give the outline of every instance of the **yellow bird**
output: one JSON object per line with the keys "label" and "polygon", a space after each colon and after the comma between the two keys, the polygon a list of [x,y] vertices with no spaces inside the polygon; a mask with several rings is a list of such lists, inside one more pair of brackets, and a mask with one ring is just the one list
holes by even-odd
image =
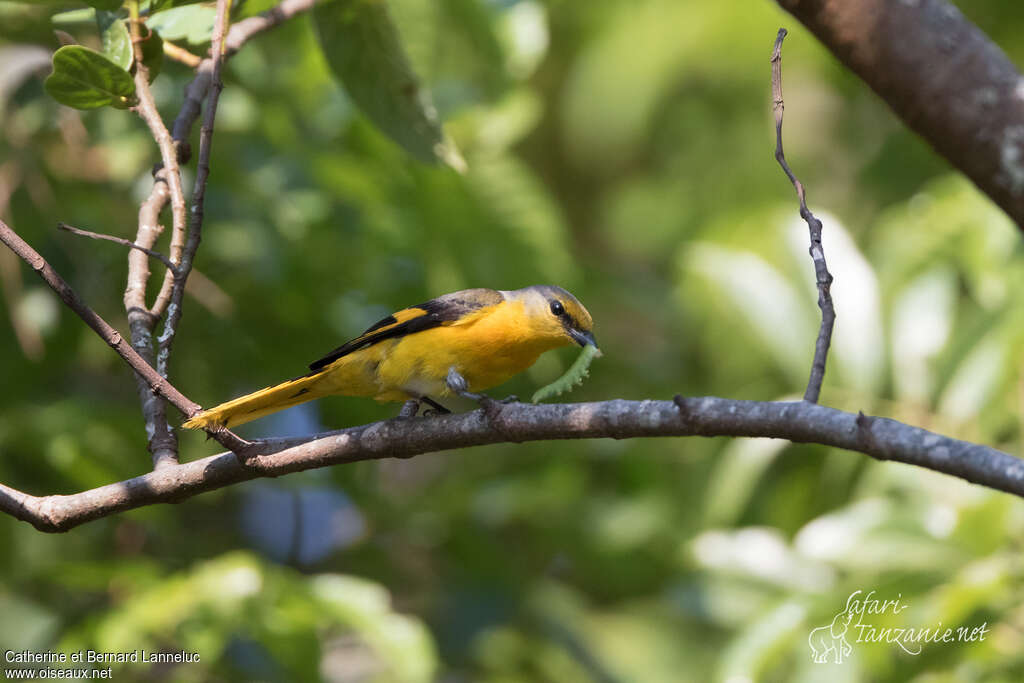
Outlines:
{"label": "yellow bird", "polygon": [[402,401],[416,399],[447,413],[433,398],[455,394],[478,399],[475,393],[496,386],[530,367],[543,352],[572,343],[596,346],[592,318],[584,306],[569,292],[557,286],[537,285],[511,291],[480,288],[458,291],[394,313],[309,366],[311,373],[219,405],[190,418],[183,426],[190,429],[233,427],[304,402],[329,395],[366,396],[381,401]]}

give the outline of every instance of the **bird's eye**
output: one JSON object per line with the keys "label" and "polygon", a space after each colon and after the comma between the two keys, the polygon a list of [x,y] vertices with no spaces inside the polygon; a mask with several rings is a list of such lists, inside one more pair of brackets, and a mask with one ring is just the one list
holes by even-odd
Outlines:
{"label": "bird's eye", "polygon": [[553,315],[557,316],[561,316],[565,314],[565,310],[561,302],[557,300],[552,300],[550,304],[550,309]]}

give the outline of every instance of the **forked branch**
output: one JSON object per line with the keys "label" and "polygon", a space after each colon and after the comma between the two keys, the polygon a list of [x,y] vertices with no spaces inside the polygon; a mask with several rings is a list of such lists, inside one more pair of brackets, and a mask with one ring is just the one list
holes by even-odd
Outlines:
{"label": "forked branch", "polygon": [[[807,210],[803,187],[789,168],[782,151],[782,103],[779,55],[785,31],[780,29],[772,59],[777,142],[776,157],[797,191],[802,217],[808,222],[823,319],[804,402],[756,402],[711,397],[637,401],[613,400],[596,403],[533,405],[513,403],[457,415],[399,418],[300,439],[272,439],[249,444],[226,430],[210,434],[231,451],[184,464],[172,463],[138,477],[72,495],[37,497],[0,484],[0,510],[47,532],[65,531],[85,522],[149,504],[179,501],[197,494],[250,479],[363,460],[410,456],[484,444],[561,439],[691,436],[768,437],[830,446],[926,468],[1024,498],[1024,461],[990,447],[957,440],[889,419],[856,415],[817,405],[834,318],[829,290],[830,280],[821,245],[821,223]],[[128,345],[115,330],[85,305],[44,259],[0,220],[0,240],[24,259],[90,327],[115,349],[150,387],[191,417],[200,407],[185,397]],[[276,16],[247,24],[245,31],[262,29],[282,19]],[[310,0],[287,0],[280,7],[308,7]],[[232,36],[249,19],[233,27],[226,44],[230,51]],[[216,81],[213,68],[204,89]],[[188,98],[178,122],[188,112]]]}
{"label": "forked branch", "polygon": [[[20,237],[4,222],[0,219],[0,241],[26,262],[62,300],[70,308],[113,349],[141,377],[147,382],[152,391],[165,399],[181,411],[184,416],[191,417],[201,410],[200,406],[186,397],[139,355],[123,336],[87,305],[46,260]],[[241,453],[249,444],[226,429],[210,435],[227,448]]]}

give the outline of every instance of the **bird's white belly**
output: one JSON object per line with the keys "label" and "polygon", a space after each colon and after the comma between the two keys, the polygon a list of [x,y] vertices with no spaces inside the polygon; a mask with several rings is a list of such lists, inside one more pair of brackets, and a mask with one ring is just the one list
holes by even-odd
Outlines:
{"label": "bird's white belly", "polygon": [[413,376],[402,386],[402,390],[406,392],[412,396],[421,397],[425,396],[430,397],[448,395],[450,392],[443,381],[433,380],[423,377]]}

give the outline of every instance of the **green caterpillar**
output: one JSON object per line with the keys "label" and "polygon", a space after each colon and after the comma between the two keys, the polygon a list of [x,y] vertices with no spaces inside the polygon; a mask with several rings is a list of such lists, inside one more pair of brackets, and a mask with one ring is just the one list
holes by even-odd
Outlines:
{"label": "green caterpillar", "polygon": [[575,386],[581,384],[584,378],[588,376],[588,370],[592,361],[603,354],[596,346],[586,345],[577,359],[560,378],[536,391],[531,398],[533,404],[571,390]]}

